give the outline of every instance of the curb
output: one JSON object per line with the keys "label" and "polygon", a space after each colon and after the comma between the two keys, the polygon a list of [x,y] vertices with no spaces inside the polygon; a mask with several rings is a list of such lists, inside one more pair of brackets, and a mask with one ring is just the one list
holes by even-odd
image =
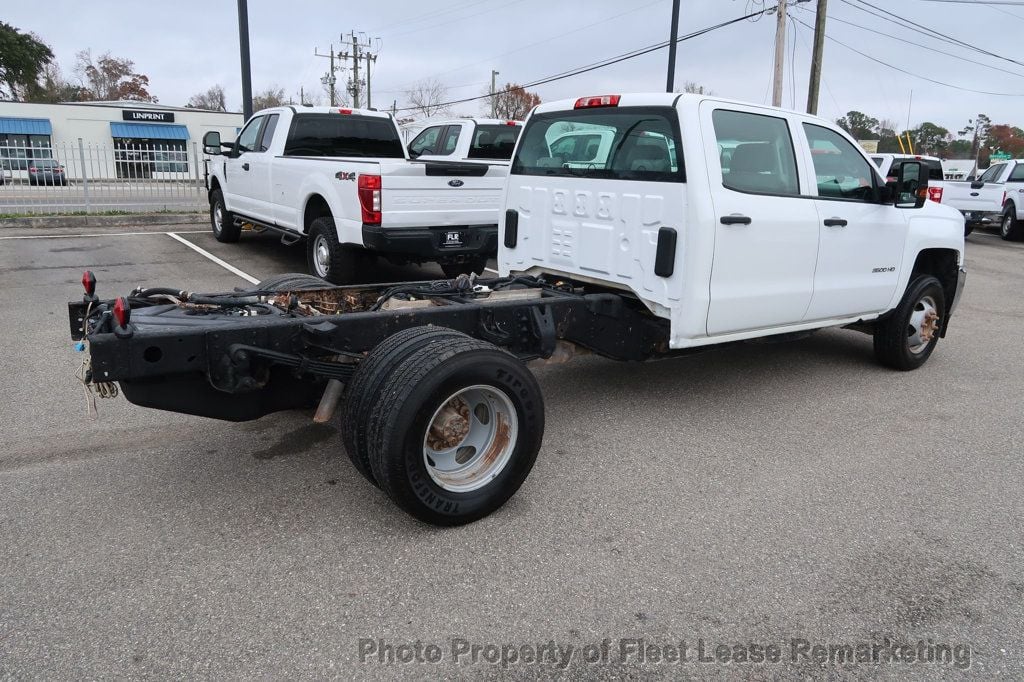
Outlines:
{"label": "curb", "polygon": [[168,214],[140,214],[109,216],[98,216],[80,215],[25,217],[0,219],[0,228],[63,228],[86,227],[120,227],[150,225],[185,225],[204,224],[209,220],[205,213]]}

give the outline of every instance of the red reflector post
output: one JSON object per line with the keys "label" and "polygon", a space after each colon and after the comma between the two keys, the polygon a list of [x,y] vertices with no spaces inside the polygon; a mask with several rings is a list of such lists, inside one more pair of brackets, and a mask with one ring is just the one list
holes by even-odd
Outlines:
{"label": "red reflector post", "polygon": [[122,297],[118,297],[115,301],[113,308],[113,315],[119,327],[127,327],[130,321],[131,315],[131,310],[130,305],[126,298]]}
{"label": "red reflector post", "polygon": [[382,181],[380,175],[360,174],[358,178],[357,189],[361,208],[362,220],[364,224],[380,224],[381,220],[382,192]]}
{"label": "red reflector post", "polygon": [[93,272],[88,270],[83,272],[81,281],[86,295],[91,296],[95,293],[96,282],[96,278]]}
{"label": "red reflector post", "polygon": [[591,108],[602,107],[617,106],[620,100],[620,95],[601,95],[603,96],[582,97],[575,102],[574,109]]}

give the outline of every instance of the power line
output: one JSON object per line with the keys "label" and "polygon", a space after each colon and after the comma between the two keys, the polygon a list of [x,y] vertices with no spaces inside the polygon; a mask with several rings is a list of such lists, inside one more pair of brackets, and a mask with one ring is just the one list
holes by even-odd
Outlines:
{"label": "power line", "polygon": [[[943,82],[905,70],[890,63],[881,60],[848,45],[830,36],[826,32],[826,38],[839,45],[883,66],[908,75],[939,85],[963,91],[994,96],[1017,97],[1024,97],[1024,93],[1006,93],[977,90]],[[794,21],[796,21],[808,28],[812,28],[810,26],[799,19],[792,17]]]}
{"label": "power line", "polygon": [[[974,51],[1005,61],[1019,65],[1024,67],[1024,63],[989,51],[922,25],[912,20],[902,17],[870,3],[865,0],[855,0],[860,4],[902,22],[904,26],[926,32],[944,41],[953,43]],[[853,4],[848,0],[842,0],[847,4],[878,17],[879,15],[874,12],[870,12],[862,7]]]}
{"label": "power line", "polygon": [[945,51],[937,48],[912,41],[906,38],[861,25],[851,21],[830,15],[829,19],[867,31],[873,34],[883,36],[897,40],[903,43],[955,58],[959,60],[978,65],[1012,75],[1024,78],[1024,74],[1022,74],[978,61],[950,52]]}
{"label": "power line", "polygon": [[[579,67],[523,84],[523,88],[530,88],[556,81],[609,66],[666,48],[670,41],[667,40],[640,48]],[[676,39],[677,43],[698,37],[707,33],[754,17],[776,9],[774,7],[767,10],[761,10],[692,32]],[[488,98],[490,94],[482,95],[439,103],[435,106],[447,106],[475,101]],[[397,111],[408,111],[417,109],[417,107],[405,107]]]}
{"label": "power line", "polygon": [[[476,66],[535,46],[556,40],[575,33],[641,10],[656,4],[663,4],[667,0],[653,0],[645,4],[585,25],[558,34],[535,42],[526,44],[509,51],[488,57],[477,59],[472,62],[451,69],[426,76],[427,79],[434,78],[467,68]],[[399,86],[395,89],[380,92],[404,92],[415,83],[409,83],[404,87]],[[461,87],[467,87],[474,84],[468,84],[464,86],[447,86],[451,89],[457,89]]]}
{"label": "power line", "polygon": [[395,38],[423,31],[429,31],[439,27],[454,23],[495,11],[505,9],[513,5],[522,3],[526,0],[507,0],[500,4],[492,3],[490,7],[484,10],[479,12],[458,17],[441,22],[412,29],[395,34],[383,34],[389,38]]}
{"label": "power line", "polygon": [[396,27],[412,24],[437,18],[440,15],[456,12],[478,5],[483,4],[490,0],[476,0],[445,9],[439,10],[434,10],[412,17],[398,20],[387,25],[371,31],[373,33],[379,33],[387,29],[392,29]]}

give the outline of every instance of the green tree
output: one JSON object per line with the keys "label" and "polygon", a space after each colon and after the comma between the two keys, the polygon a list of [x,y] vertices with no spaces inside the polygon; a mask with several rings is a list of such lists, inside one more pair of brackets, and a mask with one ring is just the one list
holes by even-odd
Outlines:
{"label": "green tree", "polygon": [[4,22],[0,22],[0,98],[21,99],[38,81],[43,68],[52,61],[54,56],[50,48],[32,33],[24,33]]}
{"label": "green tree", "polygon": [[984,146],[991,124],[990,118],[984,114],[978,114],[975,119],[970,119],[964,129],[960,130],[958,133],[961,137],[970,136],[971,142],[970,158],[976,158],[982,146]]}
{"label": "green tree", "polygon": [[857,140],[875,139],[879,139],[879,120],[858,111],[851,111],[835,122]]}
{"label": "green tree", "polygon": [[45,66],[39,79],[26,93],[25,100],[30,102],[45,103],[76,102],[89,100],[90,96],[88,92],[83,86],[72,83],[65,79],[59,66],[55,61]]}
{"label": "green tree", "polygon": [[948,130],[931,122],[924,122],[910,132],[914,152],[918,154],[926,154],[936,156],[943,155],[952,137]]}

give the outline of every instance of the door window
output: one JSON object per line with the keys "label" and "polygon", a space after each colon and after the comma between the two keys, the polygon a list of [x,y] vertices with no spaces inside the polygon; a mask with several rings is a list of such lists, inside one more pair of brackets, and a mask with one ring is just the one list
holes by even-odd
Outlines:
{"label": "door window", "polygon": [[846,139],[834,131],[817,125],[804,123],[803,127],[811,150],[819,197],[875,203],[876,198],[875,171],[870,162]]}
{"label": "door window", "polygon": [[261,116],[253,119],[247,124],[238,137],[236,141],[236,147],[239,152],[248,152],[253,151],[256,147],[256,143],[261,126],[265,117]]}
{"label": "door window", "polygon": [[712,115],[722,169],[722,182],[725,187],[742,192],[778,195],[799,195],[799,185],[793,144],[786,119],[758,114],[728,110],[716,109]]}
{"label": "door window", "polygon": [[444,129],[444,126],[433,126],[425,129],[418,134],[409,145],[409,151],[411,155],[416,156],[424,154],[432,154],[436,153],[439,136]]}
{"label": "door window", "polygon": [[1005,167],[1005,164],[996,164],[988,169],[979,179],[980,182],[996,182]]}
{"label": "door window", "polygon": [[267,151],[273,138],[273,135],[279,118],[279,114],[273,114],[266,117],[267,119],[266,123],[260,136],[260,141],[255,151],[263,152]]}
{"label": "door window", "polygon": [[1008,181],[1017,182],[1024,181],[1024,163],[1018,163],[1013,170],[1009,176]]}
{"label": "door window", "polygon": [[462,127],[461,125],[448,126],[445,137],[441,146],[440,155],[448,155],[453,154],[457,146]]}

